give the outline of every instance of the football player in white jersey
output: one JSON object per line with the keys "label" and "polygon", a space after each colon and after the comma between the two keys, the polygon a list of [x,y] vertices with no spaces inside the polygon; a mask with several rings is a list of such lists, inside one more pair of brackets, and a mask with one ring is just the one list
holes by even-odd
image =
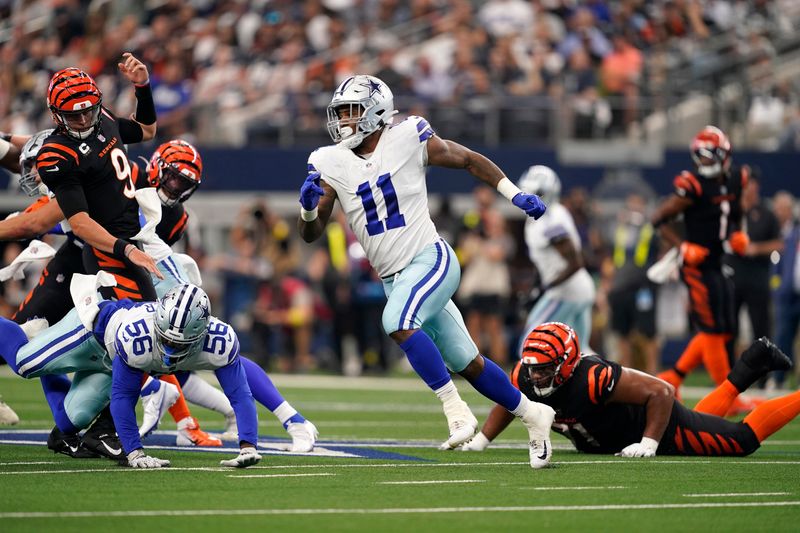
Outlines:
{"label": "football player in white jersey", "polygon": [[522,339],[526,338],[535,327],[547,322],[560,322],[569,325],[586,347],[591,333],[591,309],[595,299],[595,288],[593,280],[585,268],[582,259],[580,238],[572,217],[568,210],[560,203],[561,183],[556,173],[548,167],[534,164],[521,177],[517,185],[525,192],[538,195],[547,203],[548,211],[537,221],[527,220],[524,232],[530,258],[539,272],[541,295],[527,317]]}
{"label": "football player in white jersey", "polygon": [[306,243],[320,238],[337,198],[351,228],[381,278],[388,300],[382,315],[382,327],[403,350],[415,371],[441,399],[451,435],[441,447],[451,449],[471,439],[477,428],[476,419],[451,380],[448,369],[465,377],[477,390],[520,418],[530,433],[530,465],[537,469],[548,465],[552,451],[548,433],[555,413],[551,408],[528,400],[512,385],[507,375],[491,360],[482,356],[466,330],[463,318],[451,299],[460,281],[460,267],[451,246],[439,237],[429,214],[425,176],[428,165],[468,170],[472,175],[496,189],[528,215],[538,219],[547,209],[537,196],[522,192],[487,158],[456,143],[439,138],[425,119],[414,115],[393,126],[394,104],[391,89],[378,78],[358,74],[347,79],[336,89],[328,109],[328,130],[335,144],[315,150],[308,159],[308,175],[300,191],[301,212],[297,227]]}
{"label": "football player in white jersey", "polygon": [[[241,454],[235,459],[221,462],[226,466],[245,467],[261,460],[255,449],[257,437],[257,416],[236,334],[230,326],[211,316],[207,295],[196,285],[184,284],[175,287],[157,302],[97,301],[97,294],[83,294],[75,299],[78,306],[57,323],[41,332],[29,341],[24,330],[12,321],[0,317],[0,354],[18,375],[27,378],[75,372],[73,381],[64,403],[64,410],[74,413],[70,422],[78,428],[85,427],[111,398],[111,411],[122,448],[127,456],[129,466],[140,468],[156,468],[169,465],[169,461],[149,457],[144,453],[136,420],[135,410],[144,374],[157,375],[192,370],[213,370],[236,413]],[[88,278],[75,273],[74,278]],[[75,452],[81,442],[75,441]]]}

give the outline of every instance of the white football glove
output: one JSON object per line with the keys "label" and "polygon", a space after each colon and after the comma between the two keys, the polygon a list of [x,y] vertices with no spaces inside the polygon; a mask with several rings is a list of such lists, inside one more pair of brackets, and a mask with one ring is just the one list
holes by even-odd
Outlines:
{"label": "white football glove", "polygon": [[641,442],[632,444],[626,447],[615,455],[623,457],[655,457],[659,442],[653,439],[647,437],[643,437]]}
{"label": "white football glove", "polygon": [[127,455],[128,465],[133,468],[140,468],[147,469],[167,467],[171,465],[169,460],[163,460],[146,455],[143,449],[137,449]]}
{"label": "white football glove", "polygon": [[219,461],[222,466],[240,468],[245,468],[257,464],[262,458],[254,447],[245,447],[240,449],[239,455],[235,459]]}
{"label": "white football glove", "polygon": [[477,451],[479,452],[485,450],[489,445],[491,441],[482,432],[478,432],[473,438],[464,444],[458,449],[461,451]]}

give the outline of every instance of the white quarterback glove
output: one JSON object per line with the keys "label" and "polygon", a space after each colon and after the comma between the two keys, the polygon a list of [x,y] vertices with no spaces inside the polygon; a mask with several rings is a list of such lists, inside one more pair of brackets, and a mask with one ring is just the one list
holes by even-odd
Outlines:
{"label": "white quarterback glove", "polygon": [[245,447],[240,449],[239,455],[235,459],[219,461],[222,466],[240,468],[245,468],[257,464],[262,458],[254,447]]}
{"label": "white quarterback glove", "polygon": [[478,432],[472,439],[464,444],[458,449],[461,451],[484,451],[489,445],[491,441],[482,432]]}
{"label": "white quarterback glove", "polygon": [[616,454],[616,456],[627,457],[655,457],[659,442],[651,438],[643,437],[640,442],[629,445]]}
{"label": "white quarterback glove", "polygon": [[137,449],[127,455],[128,465],[133,468],[140,468],[147,469],[167,467],[171,465],[169,460],[164,460],[149,456],[141,449]]}

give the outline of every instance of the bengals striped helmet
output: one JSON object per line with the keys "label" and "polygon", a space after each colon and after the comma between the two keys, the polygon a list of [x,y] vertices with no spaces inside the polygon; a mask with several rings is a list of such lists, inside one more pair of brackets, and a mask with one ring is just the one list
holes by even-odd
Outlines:
{"label": "bengals striped helmet", "polygon": [[580,351],[578,339],[574,330],[566,324],[558,322],[548,322],[537,327],[528,335],[523,344],[522,351],[522,370],[526,371],[534,387],[535,393],[542,398],[551,394],[571,377],[580,359]]}
{"label": "bengals striped helmet", "polygon": [[102,102],[102,94],[95,82],[88,74],[77,68],[71,67],[59,71],[52,76],[48,89],[47,103],[55,121],[70,136],[80,140],[88,139],[94,132],[99,122]]}
{"label": "bengals striped helmet", "polygon": [[691,145],[691,152],[692,158],[697,168],[698,173],[705,178],[715,178],[727,171],[731,163],[731,144],[726,134],[721,130],[715,126],[707,125],[693,139]]}
{"label": "bengals striped helmet", "polygon": [[202,159],[196,148],[186,141],[180,140],[171,140],[158,147],[149,160],[146,171],[150,185],[157,188],[162,204],[166,206],[172,206],[189,198],[201,183],[202,169]]}

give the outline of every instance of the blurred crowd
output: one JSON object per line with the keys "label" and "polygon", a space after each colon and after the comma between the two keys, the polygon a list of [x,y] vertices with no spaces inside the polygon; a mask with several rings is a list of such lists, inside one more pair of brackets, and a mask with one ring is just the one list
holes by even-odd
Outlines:
{"label": "blurred crowd", "polygon": [[429,117],[438,131],[450,138],[496,142],[524,142],[552,138],[555,127],[576,138],[636,135],[646,114],[665,107],[688,95],[701,79],[712,83],[705,92],[720,91],[719,77],[742,64],[748,67],[741,122],[750,125],[748,141],[771,149],[800,147],[797,77],[772,74],[778,43],[795,37],[800,5],[792,0],[490,0],[483,2],[464,0],[254,0],[132,0],[124,2],[97,0],[0,0],[0,130],[31,133],[49,124],[43,96],[51,74],[61,67],[79,65],[98,80],[107,105],[121,113],[132,110],[132,90],[114,72],[122,51],[132,51],[150,66],[161,140],[180,136],[203,144],[308,143],[325,142],[325,107],[336,84],[355,72],[373,73],[387,82],[396,94],[398,106]]}

